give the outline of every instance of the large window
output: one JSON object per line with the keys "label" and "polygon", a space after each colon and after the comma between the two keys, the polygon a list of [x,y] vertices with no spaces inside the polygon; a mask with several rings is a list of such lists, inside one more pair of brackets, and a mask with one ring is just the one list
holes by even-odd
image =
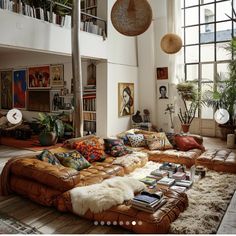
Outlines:
{"label": "large window", "polygon": [[[182,0],[183,27],[184,41],[184,52],[185,74],[185,80],[196,82],[199,90],[202,94],[206,91],[216,89],[216,79],[218,74],[222,80],[227,78],[229,60],[233,57],[224,48],[234,35],[236,33],[235,28],[235,24],[227,16],[234,17],[232,7],[235,3],[236,0]],[[203,106],[198,113],[198,117],[205,119],[213,119],[213,109]]]}

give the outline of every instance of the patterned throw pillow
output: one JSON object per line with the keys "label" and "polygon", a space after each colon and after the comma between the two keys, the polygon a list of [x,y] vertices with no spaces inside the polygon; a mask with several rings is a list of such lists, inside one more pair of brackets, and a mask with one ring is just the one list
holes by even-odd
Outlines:
{"label": "patterned throw pillow", "polygon": [[122,140],[118,139],[104,139],[105,148],[105,152],[110,155],[116,157],[124,156],[124,155],[132,153],[131,149],[130,151],[126,146],[125,147]]}
{"label": "patterned throw pillow", "polygon": [[60,161],[62,165],[66,167],[73,168],[79,171],[80,170],[87,168],[91,165],[90,164],[78,151],[71,151],[73,152],[59,153],[55,154],[56,156]]}
{"label": "patterned throw pillow", "polygon": [[42,161],[47,162],[53,165],[60,165],[60,161],[56,158],[54,154],[48,150],[44,149],[46,150],[44,150],[38,155],[36,155],[37,159],[41,160]]}
{"label": "patterned throw pillow", "polygon": [[127,135],[128,138],[132,147],[142,147],[146,146],[146,140],[145,142],[144,135],[142,134],[135,134],[131,135]]}
{"label": "patterned throw pillow", "polygon": [[149,135],[145,135],[145,139],[148,146],[150,150],[162,150],[173,149],[173,147],[167,138],[165,133],[164,132],[160,132],[158,133],[157,133]]}
{"label": "patterned throw pillow", "polygon": [[90,139],[89,139],[73,143],[73,148],[74,148],[80,152],[85,158],[87,161],[91,162],[98,161],[102,161],[104,160],[106,156],[102,145],[97,138],[92,138]]}

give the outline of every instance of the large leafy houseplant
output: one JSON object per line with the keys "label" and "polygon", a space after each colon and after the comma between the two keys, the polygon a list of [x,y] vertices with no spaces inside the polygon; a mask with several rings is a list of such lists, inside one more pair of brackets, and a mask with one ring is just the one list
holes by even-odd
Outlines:
{"label": "large leafy houseplant", "polygon": [[34,118],[37,120],[41,127],[41,132],[39,136],[39,140],[42,146],[48,146],[56,144],[58,139],[64,135],[65,128],[70,129],[72,129],[73,128],[69,125],[63,122],[62,119],[65,115],[64,113],[58,114],[59,115],[54,115],[43,113],[39,113],[39,118]]}
{"label": "large leafy houseplant", "polygon": [[192,122],[195,117],[196,112],[198,108],[201,104],[201,100],[200,96],[197,91],[194,84],[191,82],[182,82],[177,85],[177,90],[180,97],[182,101],[183,105],[180,109],[179,107],[178,117],[181,123],[183,131],[185,133],[189,131],[189,128]]}
{"label": "large leafy houseplant", "polygon": [[212,107],[216,110],[220,108],[225,109],[229,112],[229,120],[226,124],[222,125],[220,125],[222,133],[223,139],[225,139],[228,133],[234,133],[235,124],[236,102],[236,38],[232,38],[230,42],[225,48],[230,54],[232,53],[233,58],[230,62],[228,68],[229,70],[227,75],[228,79],[224,80],[224,78],[218,74],[216,75],[216,79],[217,85],[214,91],[207,91],[204,95],[204,100],[207,105]]}

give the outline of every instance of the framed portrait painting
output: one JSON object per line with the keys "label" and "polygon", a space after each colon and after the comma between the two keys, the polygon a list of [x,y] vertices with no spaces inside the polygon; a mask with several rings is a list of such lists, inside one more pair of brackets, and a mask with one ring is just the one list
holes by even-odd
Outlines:
{"label": "framed portrait painting", "polygon": [[158,98],[161,99],[169,99],[169,93],[168,95],[169,91],[169,90],[168,86],[169,87],[168,83],[162,83],[158,85],[158,92],[157,90]]}
{"label": "framed portrait painting", "polygon": [[168,67],[160,67],[162,68],[157,68],[156,71],[157,76],[157,80],[168,80]]}
{"label": "framed portrait painting", "polygon": [[28,88],[31,89],[49,89],[50,87],[50,67],[48,66],[43,66],[39,67],[33,67],[29,68],[28,75]]}
{"label": "framed portrait painting", "polygon": [[51,90],[50,93],[50,108],[51,112],[54,112],[60,110],[63,105],[63,99],[60,95],[61,90],[60,92],[60,90]]}
{"label": "framed portrait painting", "polygon": [[50,66],[51,74],[50,72],[51,80],[51,87],[59,87],[64,85],[64,67],[61,63],[61,65],[52,65]]}
{"label": "framed portrait painting", "polygon": [[0,72],[1,88],[1,109],[7,109],[7,110],[12,108],[12,74],[12,70],[8,70],[6,71],[2,71]]}
{"label": "framed portrait painting", "polygon": [[128,116],[134,114],[134,83],[119,83],[118,86],[118,111],[119,117]]}
{"label": "framed portrait painting", "polygon": [[26,69],[22,69],[20,70],[15,70],[13,73],[13,107],[16,108],[22,109],[26,108],[26,92],[27,88],[26,75]]}

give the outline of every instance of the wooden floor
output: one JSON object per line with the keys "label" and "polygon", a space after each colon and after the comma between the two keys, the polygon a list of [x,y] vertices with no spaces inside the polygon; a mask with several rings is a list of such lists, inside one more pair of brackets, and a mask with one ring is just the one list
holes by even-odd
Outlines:
{"label": "wooden floor", "polygon": [[[37,228],[41,232],[45,234],[125,234],[132,233],[116,226],[111,227],[105,226],[98,226],[93,222],[80,218],[80,217],[70,213],[61,213],[53,208],[43,207],[19,196],[0,197],[0,211],[6,213],[11,216],[31,226]],[[236,233],[236,194],[235,194],[227,211],[220,227],[218,233],[224,234],[231,233]],[[22,155],[31,153],[31,152],[3,146],[0,145],[0,171],[8,159],[14,156]],[[204,145],[208,148],[221,147],[225,147],[225,143],[218,139],[204,138]]]}

